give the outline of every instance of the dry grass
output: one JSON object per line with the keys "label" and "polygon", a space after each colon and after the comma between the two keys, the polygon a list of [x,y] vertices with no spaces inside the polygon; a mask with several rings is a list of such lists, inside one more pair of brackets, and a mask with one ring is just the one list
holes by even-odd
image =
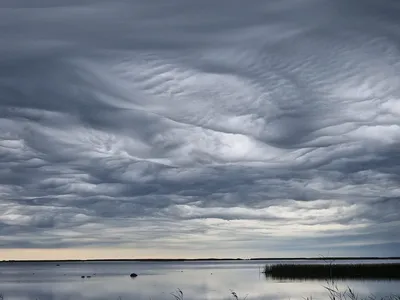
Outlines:
{"label": "dry grass", "polygon": [[176,292],[175,293],[171,293],[171,294],[175,299],[176,300],[184,300],[184,295],[182,291],[178,288]]}
{"label": "dry grass", "polygon": [[358,293],[354,291],[351,287],[347,286],[347,288],[343,290],[340,289],[334,281],[327,281],[327,283],[324,287],[327,292],[328,292],[328,296],[330,300],[400,300],[400,295],[394,295],[394,294],[379,298],[372,294],[366,297],[360,297]]}
{"label": "dry grass", "polygon": [[[383,297],[378,297],[372,294],[366,297],[360,297],[359,294],[349,287],[343,290],[341,290],[333,280],[329,281],[328,279],[327,284],[323,286],[327,292],[327,300],[400,300],[400,295],[391,294]],[[175,292],[171,293],[172,297],[176,300],[184,300],[184,294],[181,289],[177,289]],[[233,300],[247,300],[248,294],[243,298],[239,297],[239,295],[234,291],[232,289],[230,294]],[[305,300],[313,300],[312,296],[302,298]],[[4,300],[4,296],[0,293],[0,300]],[[123,300],[120,297],[119,300]],[[248,300],[251,300],[250,297]]]}

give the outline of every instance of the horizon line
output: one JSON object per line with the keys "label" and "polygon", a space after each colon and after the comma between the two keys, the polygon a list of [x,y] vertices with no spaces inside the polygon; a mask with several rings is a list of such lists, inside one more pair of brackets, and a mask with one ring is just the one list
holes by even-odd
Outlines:
{"label": "horizon line", "polygon": [[388,256],[368,256],[362,257],[340,256],[333,256],[331,257],[280,257],[274,258],[270,257],[240,258],[125,258],[127,259],[120,258],[88,259],[66,259],[56,260],[58,259],[38,260],[26,259],[0,260],[0,263],[9,262],[93,262],[120,261],[138,261],[136,262],[144,261],[151,262],[151,261],[158,262],[156,261],[167,262],[190,261],[215,261],[244,260],[250,261],[261,260],[271,261],[274,260],[353,260],[380,260],[378,259],[388,260],[392,259],[395,260],[399,259],[400,261],[400,256],[396,256],[392,257]]}

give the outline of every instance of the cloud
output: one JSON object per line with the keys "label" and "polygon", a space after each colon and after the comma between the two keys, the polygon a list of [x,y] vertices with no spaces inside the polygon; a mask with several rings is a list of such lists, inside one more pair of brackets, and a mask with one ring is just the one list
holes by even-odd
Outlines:
{"label": "cloud", "polygon": [[5,249],[22,248],[70,248],[105,247],[143,249],[170,248],[186,253],[213,255],[212,249],[226,251],[226,256],[281,252],[296,255],[335,248],[338,253],[353,253],[355,246],[368,246],[359,251],[369,254],[389,253],[400,240],[400,188],[400,109],[398,102],[400,95],[400,24],[397,17],[400,7],[392,1],[302,1],[254,1],[246,6],[240,1],[151,1],[35,1],[3,1],[0,16],[0,170],[0,247]]}

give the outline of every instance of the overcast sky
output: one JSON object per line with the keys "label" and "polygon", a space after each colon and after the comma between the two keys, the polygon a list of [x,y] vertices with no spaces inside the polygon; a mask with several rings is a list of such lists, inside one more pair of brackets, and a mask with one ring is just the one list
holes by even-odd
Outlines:
{"label": "overcast sky", "polygon": [[394,0],[97,0],[2,0],[0,4],[0,259],[45,258],[232,257],[320,255],[400,255],[400,1]]}

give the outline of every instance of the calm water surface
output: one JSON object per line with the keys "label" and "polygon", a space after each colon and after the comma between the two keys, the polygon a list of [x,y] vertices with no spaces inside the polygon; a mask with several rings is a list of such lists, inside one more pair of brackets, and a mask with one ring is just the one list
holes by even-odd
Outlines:
{"label": "calm water surface", "polygon": [[[277,299],[302,299],[312,295],[314,299],[327,299],[327,294],[323,287],[326,283],[322,281],[286,281],[266,279],[259,271],[267,263],[280,263],[284,261],[235,261],[209,262],[96,262],[60,263],[60,267],[53,263],[0,263],[0,292],[6,300],[28,299],[47,300],[59,300],[72,299],[77,300],[108,299],[151,299],[155,300],[166,299],[174,299],[171,295],[178,287],[184,292],[186,300],[209,299],[232,299],[229,291],[234,290],[241,297],[248,295],[247,299]],[[344,281],[337,284],[344,287],[349,285],[362,295],[374,294],[378,295],[400,294],[400,281]],[[132,280],[129,276],[131,272],[139,273],[138,277]],[[289,263],[310,263],[310,261],[292,261]],[[80,279],[82,275],[91,275],[91,278]]]}

